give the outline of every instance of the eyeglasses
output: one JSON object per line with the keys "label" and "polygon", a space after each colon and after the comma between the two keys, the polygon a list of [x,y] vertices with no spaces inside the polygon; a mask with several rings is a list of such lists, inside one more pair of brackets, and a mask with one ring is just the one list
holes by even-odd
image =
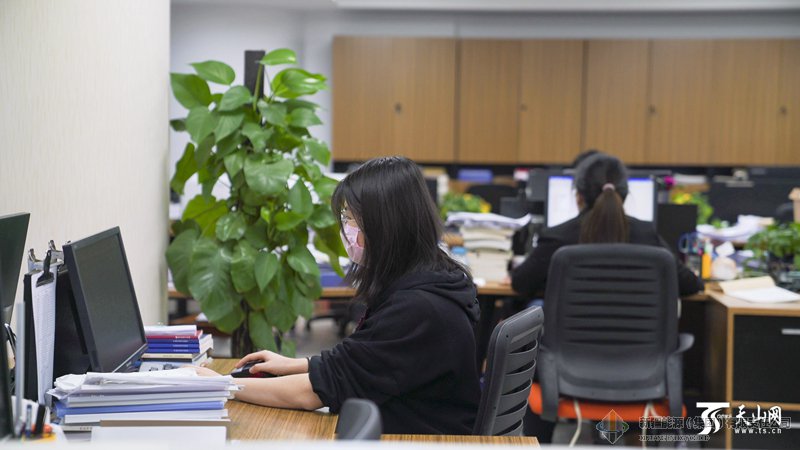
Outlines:
{"label": "eyeglasses", "polygon": [[342,210],[340,213],[340,220],[342,224],[347,224],[351,226],[356,226],[357,224],[354,218],[351,217],[347,214],[349,214],[346,210]]}

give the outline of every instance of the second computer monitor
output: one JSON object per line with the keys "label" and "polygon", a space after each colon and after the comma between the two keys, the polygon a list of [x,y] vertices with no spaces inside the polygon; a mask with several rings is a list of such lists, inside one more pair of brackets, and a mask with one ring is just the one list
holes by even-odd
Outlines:
{"label": "second computer monitor", "polygon": [[64,253],[78,317],[78,326],[86,347],[92,372],[130,371],[146,348],[146,341],[140,313],[119,228],[115,228],[64,246]]}
{"label": "second computer monitor", "polygon": [[20,213],[11,215],[0,217],[0,311],[2,322],[9,324],[16,294],[17,287],[20,283],[20,274],[30,215],[29,213]]}
{"label": "second computer monitor", "polygon": [[[576,199],[572,176],[566,175],[549,176],[548,182],[546,208],[546,227],[553,227],[565,222],[577,216],[579,212]],[[628,194],[624,203],[625,214],[644,221],[655,222],[656,184],[652,178],[628,178]]]}

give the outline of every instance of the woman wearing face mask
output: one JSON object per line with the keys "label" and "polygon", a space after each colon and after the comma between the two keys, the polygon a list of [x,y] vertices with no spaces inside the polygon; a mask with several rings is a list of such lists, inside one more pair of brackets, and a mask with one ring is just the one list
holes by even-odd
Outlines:
{"label": "woman wearing face mask", "polygon": [[441,223],[420,171],[412,161],[401,157],[371,159],[351,173],[337,186],[332,199],[332,209],[340,218],[343,242],[353,263],[346,277],[356,289],[356,298],[366,303],[367,311],[355,332],[333,348],[311,358],[289,358],[267,351],[249,354],[237,363],[238,368],[248,361],[261,360],[250,372],[264,371],[281,377],[262,379],[236,379],[246,388],[235,395],[237,399],[262,405],[287,408],[315,409],[326,405],[335,414],[347,398],[368,398],[380,407],[384,433],[445,434],[470,434],[475,420],[480,396],[473,329],[479,314],[475,288],[468,273],[440,249]]}

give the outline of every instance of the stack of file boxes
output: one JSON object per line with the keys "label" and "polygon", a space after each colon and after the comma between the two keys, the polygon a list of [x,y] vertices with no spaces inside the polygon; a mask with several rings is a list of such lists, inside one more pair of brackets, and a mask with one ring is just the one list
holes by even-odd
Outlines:
{"label": "stack of file boxes", "polygon": [[213,348],[213,337],[209,334],[203,334],[203,330],[198,330],[195,325],[183,325],[181,326],[145,326],[145,332],[148,346],[147,352],[142,355],[142,366],[139,371],[146,371],[153,367],[157,369],[179,367],[183,365],[201,365],[209,362],[209,353]]}

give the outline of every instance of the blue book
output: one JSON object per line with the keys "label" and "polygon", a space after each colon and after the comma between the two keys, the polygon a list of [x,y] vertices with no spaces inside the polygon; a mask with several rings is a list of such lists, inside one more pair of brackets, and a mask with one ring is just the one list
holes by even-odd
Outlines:
{"label": "blue book", "polygon": [[147,343],[151,345],[155,344],[156,345],[170,345],[174,344],[181,345],[200,345],[200,339],[151,339],[147,338]]}
{"label": "blue book", "polygon": [[181,403],[148,404],[142,405],[94,406],[96,407],[68,407],[58,400],[56,403],[56,415],[61,418],[68,414],[91,414],[114,413],[137,412],[172,411],[205,410],[216,410],[223,409],[225,401],[217,401]]}
{"label": "blue book", "polygon": [[171,350],[177,351],[181,353],[196,353],[200,351],[200,346],[198,345],[183,346],[179,345],[158,345],[148,344],[148,350],[156,352],[163,352]]}

